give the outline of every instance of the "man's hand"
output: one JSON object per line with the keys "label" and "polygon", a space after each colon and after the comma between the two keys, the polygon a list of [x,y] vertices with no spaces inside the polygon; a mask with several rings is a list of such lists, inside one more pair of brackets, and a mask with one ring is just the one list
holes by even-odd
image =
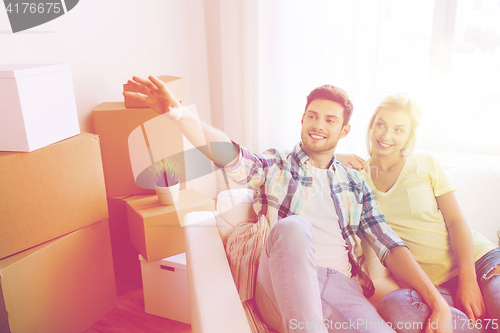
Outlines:
{"label": "man's hand", "polygon": [[448,333],[453,331],[453,325],[451,309],[445,300],[415,260],[406,246],[399,246],[391,249],[386,256],[385,263],[387,267],[398,281],[401,281],[419,293],[431,312],[423,332],[430,333]]}
{"label": "man's hand", "polygon": [[337,161],[349,167],[358,171],[364,170],[367,172],[369,171],[369,167],[366,161],[360,157],[354,154],[335,154]]}
{"label": "man's hand", "polygon": [[180,103],[168,88],[164,82],[155,77],[151,76],[147,79],[133,76],[133,80],[129,80],[128,83],[136,88],[140,93],[128,92],[124,92],[123,95],[143,102],[159,114],[167,113],[170,119],[179,119],[183,110],[175,108],[181,107]]}
{"label": "man's hand", "polygon": [[475,324],[476,320],[483,316],[486,308],[481,291],[478,285],[476,280],[470,281],[463,281],[459,280],[456,296],[457,307],[465,313]]}
{"label": "man's hand", "polygon": [[449,333],[453,332],[453,323],[452,318],[451,311],[449,306],[443,298],[443,300],[440,305],[432,307],[432,311],[428,319],[427,324],[424,331],[426,333]]}

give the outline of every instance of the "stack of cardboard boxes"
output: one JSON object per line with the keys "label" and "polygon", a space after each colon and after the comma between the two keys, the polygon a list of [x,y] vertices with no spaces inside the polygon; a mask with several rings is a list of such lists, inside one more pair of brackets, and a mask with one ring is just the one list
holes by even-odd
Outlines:
{"label": "stack of cardboard boxes", "polygon": [[117,300],[112,260],[105,187],[98,136],[91,134],[80,134],[72,86],[71,74],[69,65],[34,66],[26,65],[0,66],[0,307],[0,332],[83,332],[116,306]]}
{"label": "stack of cardboard boxes", "polygon": [[[174,156],[182,157],[177,161],[184,170],[183,155],[185,148],[183,135],[173,122],[156,113],[145,105],[125,98],[125,102],[102,103],[93,110],[94,132],[99,135],[109,211],[109,216],[115,275],[144,285],[146,312],[161,315],[168,318],[186,322],[187,320],[170,315],[168,311],[157,311],[151,308],[147,290],[177,288],[182,286],[168,284],[168,278],[158,278],[159,274],[180,274],[179,270],[162,270],[155,262],[185,252],[182,225],[184,215],[192,211],[215,211],[215,204],[213,200],[201,194],[194,189],[186,189],[185,179],[181,179],[181,189],[178,202],[170,206],[159,205],[154,189],[137,186],[138,175],[144,170],[161,159]],[[185,98],[184,80],[178,77],[165,76],[161,77],[179,101]],[[158,268],[157,276],[152,281],[144,271],[144,267],[150,264]],[[165,298],[158,307],[178,307],[178,300]],[[133,86],[124,85],[124,91],[133,91]],[[184,295],[187,301],[187,287]],[[141,263],[139,253],[143,259]],[[177,262],[177,267],[182,264]]]}

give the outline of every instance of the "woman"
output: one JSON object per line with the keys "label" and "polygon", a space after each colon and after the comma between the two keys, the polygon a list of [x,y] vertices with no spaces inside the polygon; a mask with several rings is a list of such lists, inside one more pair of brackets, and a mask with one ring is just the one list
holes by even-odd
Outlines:
{"label": "woman", "polygon": [[[450,305],[462,311],[452,309],[456,322],[450,324],[455,332],[466,331],[477,321],[477,327],[484,326],[498,330],[500,323],[500,255],[500,249],[476,232],[471,232],[455,197],[453,185],[438,162],[431,155],[413,153],[421,113],[419,105],[403,94],[395,94],[386,97],[377,107],[370,121],[367,136],[367,144],[370,158],[364,168],[364,173],[373,190],[390,226],[405,241],[414,257],[436,286],[440,289]],[[428,312],[419,310],[427,308],[420,303],[418,294],[408,289],[399,289],[389,294],[382,299],[378,308],[384,318],[393,323],[400,321],[413,322],[419,320],[425,324]],[[338,160],[352,166],[363,164],[365,162],[356,156],[337,156]],[[416,330],[408,329],[400,332],[413,332]],[[455,297],[446,297],[448,292]],[[488,321],[483,318],[491,318],[496,320]]]}

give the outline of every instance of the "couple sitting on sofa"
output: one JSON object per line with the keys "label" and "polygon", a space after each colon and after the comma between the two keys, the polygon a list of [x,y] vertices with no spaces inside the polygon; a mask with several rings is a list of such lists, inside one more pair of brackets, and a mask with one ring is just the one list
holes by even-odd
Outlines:
{"label": "couple sitting on sofa", "polygon": [[[371,155],[368,163],[351,156],[342,156],[345,163],[357,168],[364,163],[365,175],[336,161],[334,154],[338,141],[349,133],[353,104],[342,89],[328,85],[314,89],[309,95],[302,119],[301,142],[291,151],[270,150],[264,154],[254,154],[234,143],[222,132],[202,123],[182,106],[160,80],[152,77],[147,79],[136,78],[128,82],[137,86],[139,93],[124,93],[130,97],[145,101],[150,107],[174,121],[195,147],[215,142],[226,142],[227,151],[209,151],[205,153],[224,168],[229,178],[254,189],[254,208],[258,216],[265,219],[271,228],[263,243],[255,284],[255,301],[260,314],[268,326],[280,332],[320,332],[340,330],[348,332],[430,332],[473,331],[486,326],[497,328],[500,320],[500,250],[476,233],[472,236],[455,200],[452,186],[440,166],[428,155],[412,155],[419,115],[418,107],[404,95],[389,96],[377,108],[371,122],[368,137]],[[407,288],[394,291],[383,298],[377,310],[366,298],[373,294],[375,288],[364,270],[358,231],[363,234],[384,264],[399,283]],[[455,289],[453,297],[443,296],[435,285]],[[221,155],[225,157],[223,162],[217,158]]]}

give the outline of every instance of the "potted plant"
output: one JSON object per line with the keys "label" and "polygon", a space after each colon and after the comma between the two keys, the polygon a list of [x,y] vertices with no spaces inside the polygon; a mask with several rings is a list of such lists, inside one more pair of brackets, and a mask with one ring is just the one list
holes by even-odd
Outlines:
{"label": "potted plant", "polygon": [[152,166],[152,170],[154,174],[155,180],[155,188],[159,203],[163,205],[171,205],[177,202],[179,193],[180,184],[179,180],[180,168],[176,163],[172,161],[167,159],[163,159],[156,163]]}

